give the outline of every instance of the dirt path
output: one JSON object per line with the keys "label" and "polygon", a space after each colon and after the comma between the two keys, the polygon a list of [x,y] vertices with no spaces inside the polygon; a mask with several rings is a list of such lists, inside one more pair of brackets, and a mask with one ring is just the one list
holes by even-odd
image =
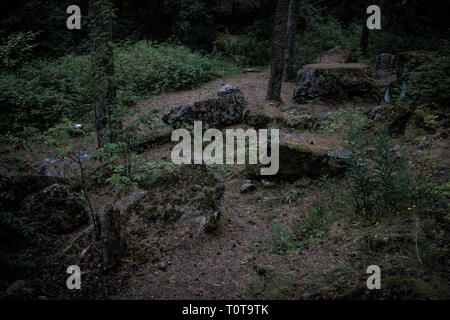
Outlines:
{"label": "dirt path", "polygon": [[[308,290],[308,282],[304,280],[310,277],[316,265],[322,262],[329,265],[339,254],[344,260],[346,255],[337,253],[345,250],[337,247],[335,251],[317,246],[301,254],[293,253],[278,254],[271,251],[257,249],[278,229],[289,226],[295,220],[305,215],[306,210],[314,200],[321,196],[320,190],[291,203],[269,207],[264,202],[261,195],[276,195],[283,191],[289,193],[295,189],[292,184],[280,185],[271,190],[264,189],[260,185],[255,193],[240,195],[240,188],[244,181],[238,168],[234,168],[224,173],[220,173],[219,177],[225,186],[225,192],[221,204],[222,211],[227,223],[220,234],[207,236],[193,248],[179,248],[158,262],[141,265],[128,282],[128,287],[119,298],[148,299],[222,299],[271,298],[292,298],[297,299]],[[281,112],[276,106],[264,100],[269,76],[267,71],[247,73],[231,77],[219,79],[205,85],[198,89],[152,97],[138,105],[140,113],[155,107],[164,111],[170,107],[212,97],[218,89],[229,83],[241,89],[248,103],[247,108],[275,116],[288,117],[290,112]],[[163,145],[146,153],[148,159],[158,160],[170,158],[171,146]],[[282,91],[283,106],[297,105],[292,99],[294,83],[284,83]],[[317,111],[323,113],[334,110],[340,106],[320,106]]]}

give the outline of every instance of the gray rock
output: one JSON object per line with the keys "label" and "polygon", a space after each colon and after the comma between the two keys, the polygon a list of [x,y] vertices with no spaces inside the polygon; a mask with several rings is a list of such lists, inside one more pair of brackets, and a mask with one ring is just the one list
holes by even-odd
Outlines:
{"label": "gray rock", "polygon": [[396,67],[396,56],[392,54],[386,53],[381,53],[376,57],[375,64],[373,68],[375,72],[384,71],[393,71]]}
{"label": "gray rock", "polygon": [[289,125],[294,128],[301,129],[311,128],[313,126],[314,120],[312,116],[308,115],[299,115],[301,116],[296,116],[289,118]]}
{"label": "gray rock", "polygon": [[315,98],[339,100],[344,100],[356,96],[360,97],[365,95],[370,96],[374,91],[374,83],[367,66],[359,64],[340,64],[337,66],[331,66],[327,64],[314,64],[303,66],[298,72],[296,86],[294,90],[294,99],[296,102],[303,103]]}
{"label": "gray rock", "polygon": [[301,297],[302,300],[307,300],[311,299],[313,295],[311,293],[307,292],[301,295]]}
{"label": "gray rock", "polygon": [[254,198],[257,200],[259,200],[263,198],[263,193],[261,192],[257,192],[254,194]]}
{"label": "gray rock", "polygon": [[22,212],[31,220],[36,222],[36,230],[41,233],[50,234],[65,234],[73,231],[85,224],[89,221],[89,216],[83,203],[72,192],[70,187],[57,183],[51,185],[40,191],[27,197],[22,203]]}
{"label": "gray rock", "polygon": [[343,146],[340,146],[332,150],[328,153],[329,156],[338,158],[339,159],[349,159],[352,154],[351,150],[350,150]]}
{"label": "gray rock", "polygon": [[220,217],[220,202],[224,192],[224,186],[210,170],[205,165],[183,165],[171,172],[163,175],[150,185],[144,195],[140,197],[129,209],[133,213],[137,214],[144,222],[158,229],[171,225],[176,225],[181,228],[182,232],[186,234],[196,234],[200,232],[208,232],[216,228]]}
{"label": "gray rock", "polygon": [[172,108],[163,116],[162,120],[166,123],[174,127],[179,127],[183,124],[193,124],[194,121],[201,121],[215,128],[222,128],[231,124],[238,123],[242,120],[243,112],[246,103],[243,94],[241,90],[229,84],[228,84],[217,92],[215,96],[211,99],[196,102]]}
{"label": "gray rock", "polygon": [[248,193],[256,189],[256,185],[255,185],[251,183],[246,183],[241,186],[240,193],[243,194]]}
{"label": "gray rock", "polygon": [[272,188],[276,187],[276,184],[270,181],[269,181],[262,179],[262,181],[261,181],[264,188]]}
{"label": "gray rock", "polygon": [[[292,182],[303,177],[319,177],[324,174],[334,175],[340,173],[346,169],[345,166],[336,167],[332,166],[330,152],[333,150],[313,150],[308,144],[288,142],[281,140],[279,148],[279,168],[278,173],[274,176],[267,177],[266,179],[279,178]],[[246,173],[248,177],[255,178],[259,177],[259,170],[255,170],[255,167],[248,166]],[[339,163],[343,159],[338,155],[337,159]]]}
{"label": "gray rock", "polygon": [[8,287],[5,291],[5,295],[8,296],[19,290],[25,286],[26,285],[26,281],[24,280],[19,280],[15,281],[9,286]]}
{"label": "gray rock", "polygon": [[384,105],[374,107],[369,113],[368,116],[374,122],[379,120],[382,115],[382,111],[383,111],[385,107]]}
{"label": "gray rock", "polygon": [[275,120],[261,112],[255,112],[250,110],[246,110],[243,115],[243,122],[248,125],[257,129],[266,128],[268,124]]}
{"label": "gray rock", "polygon": [[75,124],[71,125],[68,125],[70,126],[66,128],[66,132],[72,137],[80,136],[84,134],[84,126],[81,124]]}

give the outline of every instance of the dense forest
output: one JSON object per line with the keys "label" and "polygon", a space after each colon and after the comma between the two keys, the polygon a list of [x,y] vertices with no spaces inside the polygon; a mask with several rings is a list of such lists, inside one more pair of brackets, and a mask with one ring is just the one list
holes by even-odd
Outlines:
{"label": "dense forest", "polygon": [[[444,299],[450,298],[449,248],[450,20],[450,7],[442,1],[396,0],[361,1],[341,0],[108,0],[68,1],[21,0],[0,2],[0,287],[0,299],[144,299],[379,300]],[[243,136],[229,139],[229,132]]]}

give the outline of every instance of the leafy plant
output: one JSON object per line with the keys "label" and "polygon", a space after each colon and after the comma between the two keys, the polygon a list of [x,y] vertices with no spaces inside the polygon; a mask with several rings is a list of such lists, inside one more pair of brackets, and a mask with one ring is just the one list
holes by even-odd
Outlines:
{"label": "leafy plant", "polygon": [[399,150],[395,150],[390,137],[384,125],[380,131],[370,135],[364,128],[358,127],[352,124],[348,134],[347,140],[349,144],[351,153],[348,159],[344,160],[345,164],[348,168],[346,174],[348,185],[356,205],[356,210],[362,214],[365,218],[369,218],[371,213],[375,210],[385,210],[391,208],[395,209],[404,206],[410,201],[414,194],[414,181],[407,169],[404,162],[398,154]]}
{"label": "leafy plant", "polygon": [[0,45],[0,58],[1,64],[4,68],[11,69],[21,66],[25,62],[30,60],[32,56],[33,49],[37,46],[36,39],[40,32],[35,32],[30,31],[26,32],[19,32],[11,34],[6,40],[4,40],[2,45]]}
{"label": "leafy plant", "polygon": [[44,141],[46,145],[52,148],[55,152],[56,157],[63,158],[67,157],[79,166],[80,181],[82,192],[82,196],[87,202],[98,238],[100,235],[100,228],[98,216],[94,212],[87,188],[86,175],[82,157],[84,149],[91,142],[87,139],[81,139],[76,143],[70,140],[69,130],[83,130],[76,126],[76,124],[65,118],[61,123],[54,127],[49,129],[44,137]]}
{"label": "leafy plant", "polygon": [[225,40],[225,54],[234,59],[235,55],[243,56],[248,58],[247,64],[257,66],[264,66],[270,63],[271,55],[271,41],[267,40],[263,40],[247,36],[234,40]]}

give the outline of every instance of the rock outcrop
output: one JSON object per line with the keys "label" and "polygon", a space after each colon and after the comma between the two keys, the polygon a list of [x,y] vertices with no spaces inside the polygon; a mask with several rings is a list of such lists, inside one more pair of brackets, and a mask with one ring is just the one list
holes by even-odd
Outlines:
{"label": "rock outcrop", "polygon": [[386,73],[390,73],[396,69],[396,56],[392,54],[386,53],[382,53],[376,57],[374,68],[374,72],[378,73],[379,74]]}
{"label": "rock outcrop", "polygon": [[[263,178],[267,180],[273,179],[278,180],[280,179],[292,182],[304,177],[316,178],[326,174],[330,176],[336,175],[342,173],[345,169],[345,164],[344,160],[349,158],[351,151],[342,145],[334,146],[318,146],[303,138],[297,136],[287,139],[281,138],[279,148],[279,169],[276,175],[270,176],[260,176],[260,165],[250,165],[245,168],[245,175],[250,179],[259,179]],[[324,141],[318,141],[320,145]],[[327,138],[321,137],[322,140]]]}
{"label": "rock outcrop", "polygon": [[338,161],[349,157],[350,152],[342,146],[328,150],[316,150],[304,144],[289,142],[281,142],[279,151],[280,167],[277,176],[289,181],[294,181],[302,177],[319,177],[325,174],[331,175],[338,174],[342,169],[333,166],[331,160],[335,157]]}
{"label": "rock outcrop", "polygon": [[24,200],[22,204],[22,214],[30,221],[35,222],[37,232],[45,234],[67,234],[86,224],[89,220],[89,216],[82,203],[72,192],[69,187],[58,183],[55,183],[36,193],[31,195]]}
{"label": "rock outcrop", "polygon": [[241,121],[243,115],[243,111],[246,103],[242,91],[234,86],[228,84],[217,92],[213,98],[192,103],[172,108],[164,115],[162,119],[165,123],[177,128],[185,124],[193,124],[194,121],[201,121],[208,124],[214,128],[221,128]]}
{"label": "rock outcrop", "polygon": [[294,99],[296,102],[303,103],[309,100],[317,98],[324,100],[344,100],[355,96],[362,97],[364,96],[369,97],[374,93],[374,83],[368,66],[362,64],[352,63],[335,63],[331,64],[312,64],[303,66],[298,73],[296,86],[294,90]]}
{"label": "rock outcrop", "polygon": [[183,165],[157,180],[140,200],[134,204],[133,209],[134,213],[140,217],[144,222],[156,228],[161,228],[166,226],[175,224],[182,227],[184,233],[189,233],[194,234],[199,232],[213,230],[216,226],[220,216],[220,201],[224,191],[224,186],[206,166],[200,165]]}

